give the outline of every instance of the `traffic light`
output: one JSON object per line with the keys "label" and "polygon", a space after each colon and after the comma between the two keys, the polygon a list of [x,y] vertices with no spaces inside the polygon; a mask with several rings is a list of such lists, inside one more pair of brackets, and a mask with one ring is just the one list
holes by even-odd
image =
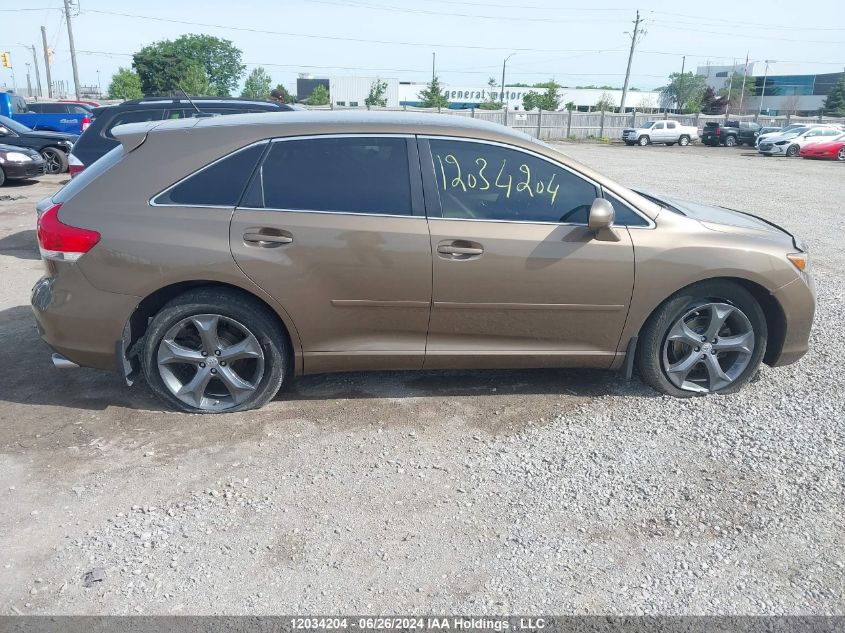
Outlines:
{"label": "traffic light", "polygon": [[10,53],[6,51],[1,53],[0,54],[0,59],[4,68],[11,68]]}

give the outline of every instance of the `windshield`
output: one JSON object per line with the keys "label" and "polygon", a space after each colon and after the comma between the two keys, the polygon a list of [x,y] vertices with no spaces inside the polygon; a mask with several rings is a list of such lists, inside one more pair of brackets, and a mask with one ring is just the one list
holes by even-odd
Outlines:
{"label": "windshield", "polygon": [[664,200],[656,196],[637,190],[632,190],[636,193],[650,201],[676,214],[681,215],[686,215],[680,209]]}
{"label": "windshield", "polygon": [[16,121],[4,116],[0,115],[0,125],[1,125],[17,133],[24,134],[32,131],[32,129],[25,126]]}
{"label": "windshield", "polygon": [[803,127],[801,128],[797,128],[787,131],[782,135],[787,138],[792,138],[808,131],[810,128]]}
{"label": "windshield", "polygon": [[650,128],[656,123],[653,121],[645,121],[639,128],[644,129]]}

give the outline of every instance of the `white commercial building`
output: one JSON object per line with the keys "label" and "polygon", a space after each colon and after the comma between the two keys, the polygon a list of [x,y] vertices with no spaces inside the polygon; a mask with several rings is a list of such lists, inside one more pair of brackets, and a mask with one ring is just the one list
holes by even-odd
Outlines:
{"label": "white commercial building", "polygon": [[[495,89],[491,92],[490,87],[486,85],[450,85],[443,85],[443,91],[450,103],[450,108],[468,108],[477,107],[486,101],[502,101],[501,90]],[[607,95],[616,107],[620,106],[622,90],[603,89],[569,88],[558,88],[561,110],[567,102],[574,102],[577,109],[586,111],[595,107],[596,103]],[[659,107],[659,92],[651,91],[629,90],[626,102],[626,109],[655,109]],[[427,87],[427,83],[417,82],[399,82],[399,105],[418,106],[421,101],[419,94]],[[546,89],[515,86],[506,86],[504,96],[510,110],[523,110],[523,98],[530,90],[542,94]]]}
{"label": "white commercial building", "polygon": [[385,82],[387,87],[384,97],[386,101],[386,106],[395,107],[399,106],[399,81],[395,78],[359,77],[342,76],[329,78],[329,91],[333,106],[348,107],[363,107],[373,85],[378,80]]}

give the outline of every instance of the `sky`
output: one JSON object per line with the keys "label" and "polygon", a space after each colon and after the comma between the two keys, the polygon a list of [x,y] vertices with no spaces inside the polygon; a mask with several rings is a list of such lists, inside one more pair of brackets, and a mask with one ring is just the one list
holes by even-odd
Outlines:
{"label": "sky", "polygon": [[[131,66],[131,54],[151,42],[190,33],[204,33],[231,40],[242,52],[248,71],[261,64],[275,80],[293,90],[300,71],[323,77],[342,75],[395,77],[403,81],[428,81],[434,52],[438,76],[449,85],[485,85],[489,77],[501,78],[503,60],[508,56],[506,83],[534,83],[551,79],[570,87],[588,84],[622,86],[635,16],[639,9],[644,31],[633,60],[631,85],[646,90],[664,85],[669,74],[680,71],[684,54],[686,71],[707,64],[719,65],[750,59],[800,63],[803,72],[838,72],[845,69],[845,10],[841,0],[817,0],[810,11],[795,10],[795,4],[768,0],[749,0],[700,4],[658,0],[637,6],[630,0],[586,3],[546,0],[345,0],[143,0],[74,0],[79,14],[72,16],[81,84],[106,86],[118,66]],[[35,44],[44,81],[40,26],[45,26],[54,55],[53,78],[72,82],[68,35],[61,9],[64,0],[5,0],[0,3],[0,51],[11,52],[18,87],[26,85],[26,63],[33,60],[27,46]],[[0,68],[0,86],[12,87],[10,70]]]}

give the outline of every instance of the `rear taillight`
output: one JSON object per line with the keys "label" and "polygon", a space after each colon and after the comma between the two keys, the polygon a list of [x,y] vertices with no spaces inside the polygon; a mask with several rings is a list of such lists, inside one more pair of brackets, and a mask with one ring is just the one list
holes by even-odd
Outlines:
{"label": "rear taillight", "polygon": [[91,122],[92,122],[90,117],[85,115],[82,119],[81,124],[81,131],[83,132],[90,126]]}
{"label": "rear taillight", "polygon": [[718,136],[719,136],[721,132],[720,128],[716,127],[718,128],[715,128],[715,135]]}
{"label": "rear taillight", "polygon": [[85,169],[85,165],[72,153],[68,157],[68,171],[71,178],[77,175]]}
{"label": "rear taillight", "polygon": [[101,236],[98,232],[68,225],[61,222],[58,218],[58,214],[61,204],[55,204],[39,216],[37,227],[37,237],[42,258],[46,260],[75,261],[88,251],[99,242]]}

